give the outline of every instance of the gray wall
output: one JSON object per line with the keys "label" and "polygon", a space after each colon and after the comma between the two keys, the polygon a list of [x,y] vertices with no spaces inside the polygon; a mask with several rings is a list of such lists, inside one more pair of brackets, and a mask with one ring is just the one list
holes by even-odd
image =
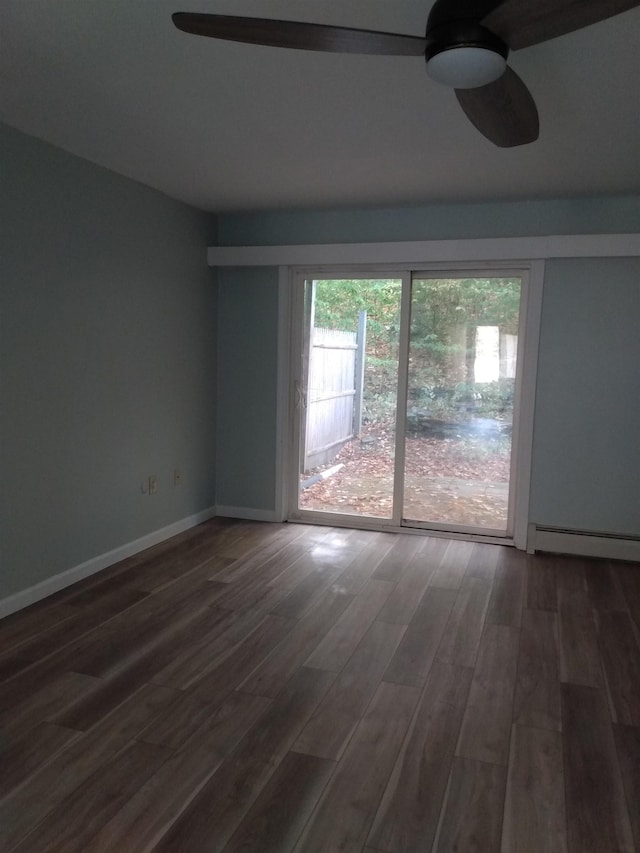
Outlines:
{"label": "gray wall", "polygon": [[[158,193],[9,128],[0,126],[1,284],[0,452],[2,493],[0,599],[215,504],[216,288],[214,273],[206,266],[206,246],[215,240],[215,219],[171,200]],[[140,485],[151,473],[158,476],[159,490],[155,496],[142,495]],[[173,468],[184,471],[184,485],[173,488]]]}
{"label": "gray wall", "polygon": [[624,534],[640,534],[640,258],[555,260],[546,263],[534,438],[534,462],[532,471],[531,520],[541,525]]}
{"label": "gray wall", "polygon": [[[606,532],[640,534],[638,372],[640,361],[640,278],[637,259],[547,261],[545,281],[536,410],[530,520],[545,525]],[[512,236],[552,234],[637,232],[640,228],[640,199],[634,197],[467,205],[442,205],[397,209],[220,216],[219,245],[247,245]],[[233,483],[233,506],[274,509],[276,472],[273,464],[275,415],[274,408],[277,368],[275,343],[277,298],[274,269],[225,270],[224,299],[220,304],[220,328],[243,328],[237,323],[246,305],[257,321],[259,312],[266,320],[260,331],[260,388],[269,392],[253,404],[253,423],[244,421],[240,432],[230,427],[244,416],[247,404],[237,390],[251,380],[252,366],[221,353],[220,376],[225,378],[218,400],[228,428],[219,431],[218,461],[239,459],[248,447],[257,466]],[[235,347],[254,346],[255,329],[247,324],[233,342]]]}
{"label": "gray wall", "polygon": [[328,211],[324,212],[283,212],[225,215],[219,219],[219,245],[285,245],[296,244],[478,238],[564,234],[622,233],[640,230],[640,199],[636,197],[590,198],[500,203],[444,204],[391,208]]}
{"label": "gray wall", "polygon": [[[1,468],[0,599],[213,505],[274,510],[275,481],[278,285],[274,268],[225,270],[218,283],[206,265],[205,246],[216,242],[216,219],[6,127],[0,126],[0,260],[0,462]],[[637,259],[549,261],[546,274],[536,414],[531,518],[542,524],[626,533],[640,533],[638,501],[638,382],[640,310]],[[638,231],[640,220],[639,199],[627,198],[476,205],[443,205],[387,210],[221,216],[218,244],[302,243]],[[158,476],[159,492],[150,498],[139,489],[150,473]],[[173,487],[173,468],[184,471],[183,487]]]}
{"label": "gray wall", "polygon": [[217,505],[221,507],[250,508],[269,511],[274,509],[276,468],[275,463],[276,427],[278,269],[243,269],[219,271],[219,349],[217,445],[217,478],[216,489]]}

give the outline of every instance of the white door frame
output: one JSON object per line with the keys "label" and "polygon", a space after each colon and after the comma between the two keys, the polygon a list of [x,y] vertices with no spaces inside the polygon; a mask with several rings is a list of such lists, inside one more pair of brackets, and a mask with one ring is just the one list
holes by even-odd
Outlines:
{"label": "white door frame", "polygon": [[[284,286],[286,276],[289,289],[288,304],[289,325],[288,329],[289,355],[285,377],[281,371],[280,380],[286,381],[289,392],[289,402],[287,412],[287,444],[288,450],[284,464],[285,502],[282,507],[283,517],[293,521],[317,522],[339,526],[353,526],[354,517],[336,513],[323,513],[305,510],[301,512],[297,510],[300,436],[300,419],[297,414],[300,403],[300,378],[297,374],[304,335],[303,321],[304,282],[313,279],[358,279],[393,278],[403,281],[402,293],[406,291],[406,273],[399,272],[397,266],[389,267],[360,265],[347,267],[341,266],[337,267],[325,266],[281,268],[281,282]],[[358,527],[380,530],[400,530],[400,518],[395,515],[392,519],[358,518]],[[400,513],[394,500],[394,513]]]}
{"label": "white door frame", "polygon": [[[496,261],[394,264],[279,266],[278,393],[276,466],[276,510],[281,519],[316,521],[342,526],[353,526],[355,516],[323,513],[316,518],[308,511],[302,519],[297,512],[297,451],[299,438],[295,425],[296,390],[292,380],[296,356],[300,351],[302,324],[297,318],[302,289],[300,283],[311,278],[397,278],[403,280],[402,326],[400,332],[400,370],[403,362],[402,354],[408,352],[409,314],[405,300],[411,299],[408,284],[412,270],[432,274],[440,272],[455,276],[457,272],[482,274],[488,270],[500,273],[515,272],[522,276],[518,349],[518,383],[513,434],[510,500],[514,501],[513,533],[510,537],[457,533],[436,526],[403,528],[400,522],[404,452],[404,428],[396,446],[396,478],[394,482],[394,517],[390,520],[358,517],[358,526],[369,529],[392,530],[511,544],[526,551],[527,539],[536,379],[544,271],[544,259],[530,261]],[[406,381],[398,381],[398,415],[406,413]]]}

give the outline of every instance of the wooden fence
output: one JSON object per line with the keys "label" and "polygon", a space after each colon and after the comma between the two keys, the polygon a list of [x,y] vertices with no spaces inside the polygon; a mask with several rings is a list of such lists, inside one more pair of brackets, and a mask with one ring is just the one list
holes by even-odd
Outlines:
{"label": "wooden fence", "polygon": [[303,469],[305,473],[318,466],[326,464],[332,460],[344,444],[360,432],[362,420],[362,403],[366,325],[366,311],[360,313],[357,332],[313,328],[310,341],[306,403],[305,447]]}

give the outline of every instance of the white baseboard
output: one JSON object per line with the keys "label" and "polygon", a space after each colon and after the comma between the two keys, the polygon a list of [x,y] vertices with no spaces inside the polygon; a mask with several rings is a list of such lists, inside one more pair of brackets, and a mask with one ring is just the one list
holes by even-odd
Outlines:
{"label": "white baseboard", "polygon": [[527,549],[529,553],[540,551],[572,555],[640,562],[640,538],[635,538],[612,534],[605,534],[547,528],[530,525]]}
{"label": "white baseboard", "polygon": [[216,508],[212,507],[180,520],[135,540],[55,575],[35,585],[20,591],[0,601],[0,619],[28,606],[76,582],[92,575],[122,560],[170,538],[215,516]]}
{"label": "white baseboard", "polygon": [[272,522],[279,522],[283,521],[276,510],[266,510],[253,508],[224,506],[216,506],[215,511],[216,516],[235,518],[246,520],[250,520]]}

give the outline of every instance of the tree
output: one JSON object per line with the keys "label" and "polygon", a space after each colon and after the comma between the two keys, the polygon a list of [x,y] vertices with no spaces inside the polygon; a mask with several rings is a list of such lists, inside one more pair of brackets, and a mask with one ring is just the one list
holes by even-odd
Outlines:
{"label": "tree", "polygon": [[358,322],[358,315],[361,310],[367,310],[367,334],[368,346],[376,351],[380,348],[391,350],[398,337],[401,288],[401,282],[396,279],[384,279],[366,280],[362,279],[344,280],[316,280],[315,326],[346,330],[356,330]]}
{"label": "tree", "polygon": [[487,279],[467,278],[438,279],[426,278],[412,281],[411,349],[415,367],[425,372],[425,384],[452,386],[461,382],[472,384],[475,358],[476,330],[478,326],[498,326],[502,334],[517,334],[520,296],[520,280],[512,278]]}
{"label": "tree", "polygon": [[[412,280],[410,348],[410,364],[411,388],[439,393],[439,389],[455,389],[459,399],[466,393],[473,399],[474,371],[476,352],[476,331],[479,326],[497,326],[502,334],[517,334],[521,284],[518,278],[432,278],[426,276]],[[396,390],[401,293],[401,281],[397,279],[332,279],[316,281],[315,326],[335,329],[356,330],[359,310],[367,310],[367,355],[365,389],[365,407],[370,416],[377,418],[376,411],[391,413]]]}

